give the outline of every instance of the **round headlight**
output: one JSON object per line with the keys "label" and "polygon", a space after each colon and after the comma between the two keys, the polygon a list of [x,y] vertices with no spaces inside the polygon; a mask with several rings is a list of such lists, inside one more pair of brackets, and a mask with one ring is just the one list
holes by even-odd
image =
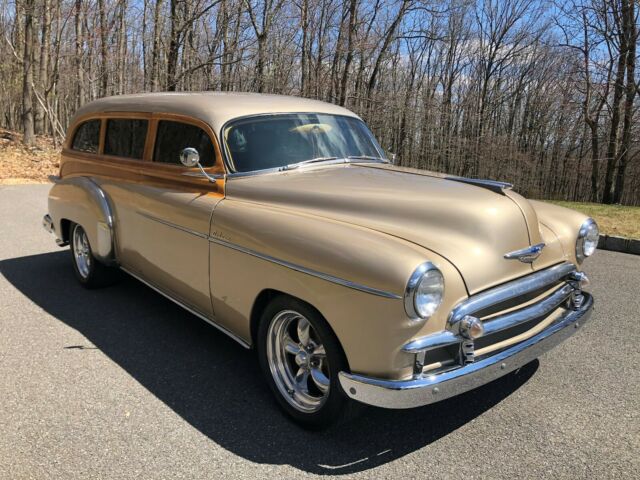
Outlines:
{"label": "round headlight", "polygon": [[581,263],[585,258],[594,254],[598,244],[599,232],[596,222],[590,218],[584,221],[580,229],[576,244],[576,259]]}
{"label": "round headlight", "polygon": [[425,262],[416,269],[410,278],[406,288],[404,300],[406,313],[411,319],[419,318],[426,319],[433,315],[441,303],[444,291],[444,279],[439,269],[430,262]]}

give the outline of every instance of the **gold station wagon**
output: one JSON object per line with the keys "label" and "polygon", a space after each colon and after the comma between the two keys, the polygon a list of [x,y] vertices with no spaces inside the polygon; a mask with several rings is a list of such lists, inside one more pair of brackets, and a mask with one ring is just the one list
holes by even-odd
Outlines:
{"label": "gold station wagon", "polygon": [[362,120],[349,110],[322,102],[275,95],[204,93],[161,93],[102,98],[81,108],[71,123],[44,224],[61,246],[69,245],[78,282],[89,288],[110,284],[120,268],[246,346],[256,348],[263,373],[280,406],[297,421],[309,427],[324,427],[344,415],[356,401],[385,408],[409,408],[433,403],[478,387],[527,364],[574,333],[589,317],[594,299],[582,289],[588,282],[580,264],[597,249],[598,229],[593,220],[573,211],[521,197],[507,183],[451,176],[394,166]]}

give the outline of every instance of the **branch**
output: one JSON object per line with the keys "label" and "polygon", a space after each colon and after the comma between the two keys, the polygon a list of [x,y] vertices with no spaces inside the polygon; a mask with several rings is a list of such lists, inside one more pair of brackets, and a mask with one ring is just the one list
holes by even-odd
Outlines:
{"label": "branch", "polygon": [[241,61],[241,58],[232,61],[226,62],[215,62],[219,59],[224,55],[217,55],[217,56],[183,71],[173,79],[175,80],[172,83],[173,86],[177,85],[180,80],[187,75],[190,74],[207,66],[213,65],[220,66],[225,66],[235,64]]}
{"label": "branch", "polygon": [[65,133],[63,128],[61,124],[57,118],[52,114],[51,109],[46,106],[36,88],[33,82],[31,82],[32,91],[38,102],[47,115],[49,119],[52,126],[61,138],[65,138]]}
{"label": "branch", "polygon": [[7,36],[5,34],[4,38],[11,51],[11,52],[20,65],[24,64],[23,63],[23,60],[21,59],[20,58],[16,51],[14,47]]}
{"label": "branch", "polygon": [[194,13],[190,18],[184,20],[182,24],[178,30],[178,32],[182,32],[191,24],[219,4],[223,0],[214,0],[206,7],[198,12]]}

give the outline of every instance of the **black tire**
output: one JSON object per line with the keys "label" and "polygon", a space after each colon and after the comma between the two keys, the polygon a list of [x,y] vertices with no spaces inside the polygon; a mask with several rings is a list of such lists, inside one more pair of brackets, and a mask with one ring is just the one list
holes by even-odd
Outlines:
{"label": "black tire", "polygon": [[[348,371],[348,363],[338,340],[324,318],[311,306],[297,299],[283,295],[275,298],[268,304],[261,316],[257,337],[257,348],[260,366],[267,382],[279,405],[289,417],[305,428],[316,430],[323,429],[352,417],[357,408],[356,403],[346,396],[339,382],[338,375],[340,371]],[[302,411],[292,404],[294,395],[290,389],[288,397],[282,389],[286,387],[281,380],[277,380],[278,373],[272,373],[272,364],[285,362],[270,361],[269,352],[269,341],[275,334],[270,329],[271,323],[278,322],[284,312],[296,312],[307,320],[311,326],[312,342],[318,341],[321,348],[323,346],[327,356],[320,361],[329,363],[322,366],[329,375],[329,388],[320,406],[314,411]],[[324,395],[315,386],[314,374],[309,373],[308,378],[309,392],[315,387],[317,394]],[[289,361],[293,369],[302,368],[297,362],[298,356],[291,354],[296,363]],[[310,368],[309,363],[303,368]],[[271,347],[272,353],[276,347]]]}
{"label": "black tire", "polygon": [[[86,233],[81,225],[74,223],[70,223],[69,230],[69,242],[73,268],[76,276],[80,284],[86,288],[91,289],[105,287],[113,284],[117,282],[119,278],[119,269],[105,265],[95,258],[87,237]],[[86,243],[83,247],[78,245],[76,240],[77,236],[83,237]]]}

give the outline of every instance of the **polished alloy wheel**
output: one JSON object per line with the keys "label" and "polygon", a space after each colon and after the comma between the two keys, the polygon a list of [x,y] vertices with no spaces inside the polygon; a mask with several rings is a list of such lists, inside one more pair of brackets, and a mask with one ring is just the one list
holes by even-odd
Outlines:
{"label": "polished alloy wheel", "polygon": [[267,357],[270,370],[279,391],[289,404],[298,410],[307,413],[315,412],[321,408],[328,396],[330,387],[329,368],[325,349],[311,323],[301,314],[292,310],[285,310],[276,314],[270,324],[267,339]]}
{"label": "polished alloy wheel", "polygon": [[78,225],[76,225],[73,231],[73,250],[75,263],[79,273],[82,278],[88,278],[90,271],[92,259],[89,243],[86,233],[82,227]]}

